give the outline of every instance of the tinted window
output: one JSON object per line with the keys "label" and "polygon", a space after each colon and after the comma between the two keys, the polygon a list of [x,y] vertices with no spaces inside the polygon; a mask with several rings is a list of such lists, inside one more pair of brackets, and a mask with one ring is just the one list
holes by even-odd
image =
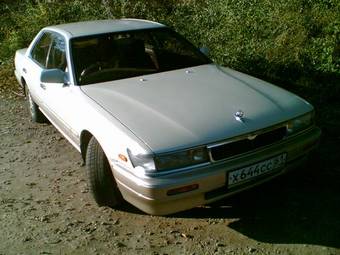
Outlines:
{"label": "tinted window", "polygon": [[57,34],[52,34],[52,43],[50,51],[47,58],[47,64],[46,68],[50,69],[55,68],[61,69],[61,70],[65,71],[66,67],[66,60],[65,45],[65,41],[62,36],[61,36]]}
{"label": "tinted window", "polygon": [[141,30],[123,32],[97,35],[72,39],[71,43],[74,66],[77,83],[81,85],[120,79],[167,71],[210,63],[211,61],[190,43],[172,30],[165,28]]}
{"label": "tinted window", "polygon": [[52,41],[51,34],[47,33],[44,33],[40,38],[39,40],[34,46],[31,53],[31,57],[43,67],[46,67],[46,61],[48,53],[50,48],[51,42]]}

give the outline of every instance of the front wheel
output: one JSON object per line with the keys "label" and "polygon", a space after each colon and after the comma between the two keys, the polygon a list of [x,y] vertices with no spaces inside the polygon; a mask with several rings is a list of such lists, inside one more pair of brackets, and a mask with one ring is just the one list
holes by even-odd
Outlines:
{"label": "front wheel", "polygon": [[112,173],[109,163],[105,154],[100,145],[94,137],[92,137],[88,145],[86,156],[86,166],[90,187],[90,189],[95,200],[99,206],[108,206],[113,208],[119,206],[123,201],[122,196],[118,188]]}
{"label": "front wheel", "polygon": [[42,112],[40,110],[37,104],[36,104],[31,96],[30,92],[27,86],[26,85],[25,91],[26,97],[28,104],[29,110],[31,117],[32,121],[38,123],[43,123],[47,122],[46,118]]}

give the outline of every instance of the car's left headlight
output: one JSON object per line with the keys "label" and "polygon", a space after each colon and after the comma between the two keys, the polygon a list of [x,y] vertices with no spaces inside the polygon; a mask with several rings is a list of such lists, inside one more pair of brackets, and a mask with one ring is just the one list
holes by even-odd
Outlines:
{"label": "car's left headlight", "polygon": [[209,156],[206,147],[201,147],[199,148],[192,149],[161,155],[159,155],[155,157],[155,161],[156,169],[160,171],[165,170],[175,169],[187,167],[207,162],[209,161]]}
{"label": "car's left headlight", "polygon": [[310,112],[308,113],[296,118],[289,121],[288,120],[287,127],[287,134],[290,135],[294,134],[308,128],[310,126],[314,123],[314,112]]}

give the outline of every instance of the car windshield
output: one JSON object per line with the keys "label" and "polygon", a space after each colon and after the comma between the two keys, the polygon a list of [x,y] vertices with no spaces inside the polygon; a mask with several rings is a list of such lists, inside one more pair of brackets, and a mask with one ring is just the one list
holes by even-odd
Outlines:
{"label": "car windshield", "polygon": [[104,34],[75,38],[71,39],[71,52],[73,59],[76,80],[79,85],[90,84],[127,78],[184,68],[211,63],[211,60],[180,35],[168,28],[159,28],[155,29],[138,30]]}

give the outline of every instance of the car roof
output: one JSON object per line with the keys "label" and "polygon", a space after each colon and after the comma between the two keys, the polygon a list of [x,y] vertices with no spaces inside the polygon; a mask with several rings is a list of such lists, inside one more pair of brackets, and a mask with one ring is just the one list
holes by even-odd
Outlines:
{"label": "car roof", "polygon": [[87,21],[71,23],[56,25],[47,27],[44,29],[60,32],[67,35],[71,38],[97,34],[101,34],[105,33],[126,31],[133,30],[138,30],[152,28],[163,27],[165,26],[161,24],[156,22],[146,20],[138,19],[114,19],[110,20],[105,20]]}

